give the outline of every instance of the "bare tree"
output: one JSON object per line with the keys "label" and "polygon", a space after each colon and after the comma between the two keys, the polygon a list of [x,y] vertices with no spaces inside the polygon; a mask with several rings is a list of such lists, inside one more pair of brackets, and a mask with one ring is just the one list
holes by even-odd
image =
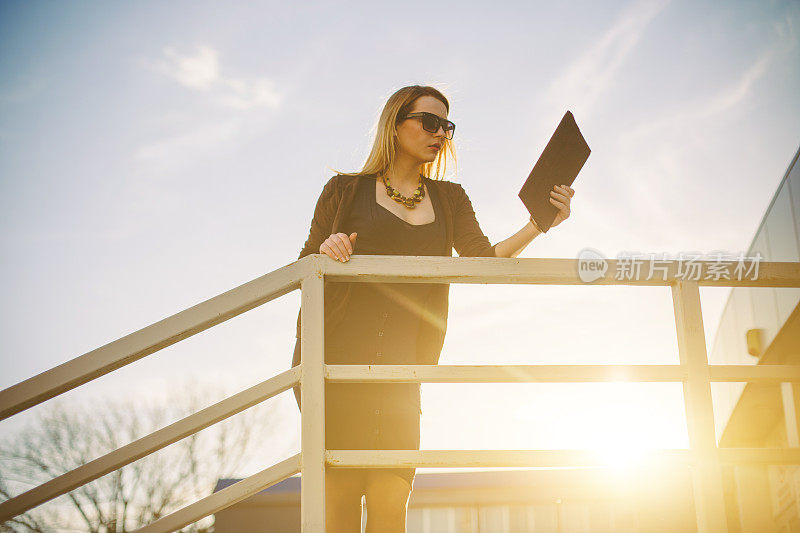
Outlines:
{"label": "bare tree", "polygon": [[[149,523],[210,493],[218,478],[232,476],[269,433],[275,418],[264,412],[265,406],[256,406],[98,479],[0,525],[0,531],[25,531],[38,532],[87,531],[93,533],[127,532]],[[15,435],[0,442],[0,499],[5,500],[188,415],[224,396],[205,387],[201,390],[193,386],[182,392],[171,394],[167,402],[147,403],[141,398],[95,402],[90,406],[75,407],[55,402],[32,423]],[[201,533],[213,530],[210,516],[182,530]]]}

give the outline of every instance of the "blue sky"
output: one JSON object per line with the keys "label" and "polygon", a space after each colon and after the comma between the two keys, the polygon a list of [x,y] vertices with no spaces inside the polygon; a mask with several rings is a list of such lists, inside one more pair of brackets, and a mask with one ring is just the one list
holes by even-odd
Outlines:
{"label": "blue sky", "polygon": [[[533,242],[519,257],[574,257],[587,246],[614,258],[619,252],[745,251],[800,140],[800,66],[798,44],[800,8],[796,2],[701,2],[677,1],[434,3],[100,2],[1,2],[0,9],[0,387],[4,388],[295,260],[306,237],[316,197],[333,172],[360,169],[371,141],[371,130],[385,99],[399,87],[416,83],[437,85],[449,98],[457,129],[458,173],[448,179],[464,184],[485,233],[494,244],[516,232],[528,219],[517,192],[565,110],[572,110],[593,152],[575,184],[572,217]],[[651,288],[453,286],[443,364],[675,363],[677,351],[669,290]],[[649,385],[513,386],[424,384],[423,448],[517,448],[582,447],[591,438],[611,443],[636,440],[630,422],[643,419],[649,436],[640,443],[671,447],[686,446],[680,387]],[[105,394],[158,396],[186,380],[217,383],[234,392],[289,367],[299,295],[295,292],[64,395],[64,401],[87,401]],[[293,397],[286,393],[265,406],[284,428],[270,440],[267,462],[292,454],[299,445],[299,419]],[[702,290],[707,338],[712,339],[727,289]],[[0,426],[7,429],[38,412],[35,408]]]}

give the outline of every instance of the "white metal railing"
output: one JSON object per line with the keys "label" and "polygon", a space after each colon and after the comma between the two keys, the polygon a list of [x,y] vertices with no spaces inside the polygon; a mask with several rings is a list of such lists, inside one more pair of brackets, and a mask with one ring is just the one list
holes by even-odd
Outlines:
{"label": "white metal railing", "polygon": [[[677,261],[658,261],[668,265],[664,279],[598,279],[590,284],[668,286],[672,289],[680,365],[439,365],[324,365],[323,302],[325,281],[584,285],[577,275],[575,259],[535,259],[384,256],[354,256],[344,265],[317,253],[265,275],[0,392],[0,420],[10,416],[298,288],[301,292],[302,364],[0,504],[0,522],[9,519],[299,384],[301,389],[301,453],[158,520],[139,531],[174,531],[242,500],[300,471],[302,531],[324,532],[325,503],[324,482],[325,467],[553,467],[603,464],[605,459],[590,450],[325,450],[324,445],[324,382],[604,382],[608,381],[683,382],[690,448],[686,450],[659,450],[649,455],[687,464],[692,467],[699,532],[727,532],[720,467],[720,463],[800,464],[800,449],[719,449],[716,445],[710,387],[711,381],[800,382],[800,366],[708,365],[698,286],[800,287],[800,263],[761,262],[758,279],[703,279],[687,281],[678,276]],[[616,267],[616,260],[607,260],[610,271]]]}

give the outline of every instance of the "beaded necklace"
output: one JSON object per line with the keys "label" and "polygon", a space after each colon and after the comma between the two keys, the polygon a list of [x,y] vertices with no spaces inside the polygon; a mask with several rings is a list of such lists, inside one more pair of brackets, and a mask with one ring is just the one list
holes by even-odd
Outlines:
{"label": "beaded necklace", "polygon": [[424,197],[424,190],[422,178],[421,174],[419,178],[419,185],[411,197],[405,197],[397,190],[392,187],[387,176],[384,174],[382,177],[388,196],[397,202],[402,204],[408,208],[414,209],[417,203],[421,202]]}

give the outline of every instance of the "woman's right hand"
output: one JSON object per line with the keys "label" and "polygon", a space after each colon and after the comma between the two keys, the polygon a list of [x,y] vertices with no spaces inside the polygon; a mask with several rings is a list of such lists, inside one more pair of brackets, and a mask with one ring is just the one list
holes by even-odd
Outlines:
{"label": "woman's right hand", "polygon": [[357,234],[355,231],[349,236],[344,233],[339,233],[333,234],[324,241],[320,246],[319,252],[328,256],[335,260],[345,262],[349,260],[350,256],[353,252],[353,247]]}

